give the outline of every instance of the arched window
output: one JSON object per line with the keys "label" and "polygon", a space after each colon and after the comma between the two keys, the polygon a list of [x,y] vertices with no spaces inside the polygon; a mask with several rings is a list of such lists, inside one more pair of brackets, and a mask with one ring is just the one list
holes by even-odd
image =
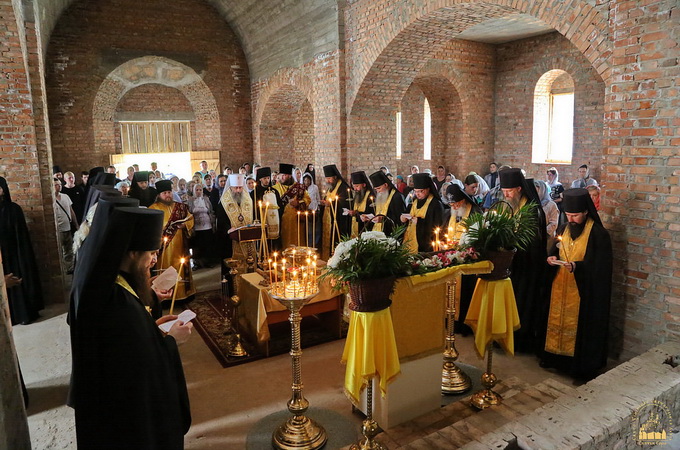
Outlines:
{"label": "arched window", "polygon": [[402,151],[402,115],[401,111],[397,111],[395,119],[396,123],[396,159],[401,159]]}
{"label": "arched window", "polygon": [[424,160],[431,160],[431,114],[429,102],[426,98],[424,101],[423,126],[423,138]]}
{"label": "arched window", "polygon": [[547,72],[538,80],[534,93],[534,104],[532,158],[532,163],[557,163],[570,164],[572,160],[574,126],[573,128],[574,108],[574,82],[570,75],[562,70],[556,69]]}

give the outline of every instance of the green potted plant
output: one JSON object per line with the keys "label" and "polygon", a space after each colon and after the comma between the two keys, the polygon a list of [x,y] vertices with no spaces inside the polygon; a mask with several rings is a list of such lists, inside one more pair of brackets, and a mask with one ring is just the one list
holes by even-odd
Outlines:
{"label": "green potted plant", "polygon": [[389,297],[392,292],[397,277],[410,274],[411,257],[407,248],[401,245],[394,233],[390,238],[380,231],[363,232],[359,237],[351,239],[346,238],[339,243],[333,255],[328,261],[322,278],[331,277],[335,282],[334,289],[340,289],[344,286],[348,286],[351,299],[349,309],[361,312],[375,312],[389,307],[391,303]]}
{"label": "green potted plant", "polygon": [[526,250],[531,244],[536,235],[537,219],[537,206],[534,202],[530,202],[515,210],[506,202],[501,201],[496,203],[493,207],[483,214],[478,213],[472,214],[462,221],[466,230],[461,237],[460,246],[464,248],[473,248],[480,253],[481,257],[492,261],[494,265],[494,269],[490,274],[481,276],[481,278],[492,280],[502,279],[510,276],[510,266],[516,250]]}

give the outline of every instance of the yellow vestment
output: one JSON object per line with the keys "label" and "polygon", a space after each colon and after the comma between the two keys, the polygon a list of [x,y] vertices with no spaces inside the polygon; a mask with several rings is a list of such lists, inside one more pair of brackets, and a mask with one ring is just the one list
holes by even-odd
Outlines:
{"label": "yellow vestment", "polygon": [[[191,270],[188,236],[194,226],[194,220],[193,215],[189,214],[188,219],[184,223],[184,228],[177,230],[173,237],[167,244],[163,243],[157,266],[160,269],[165,269],[172,265],[179,273],[180,269],[180,258],[185,258],[185,262],[179,276],[181,280],[177,286],[176,300],[183,300],[195,294],[196,293]],[[171,205],[167,205],[161,202],[157,202],[149,206],[149,209],[153,209],[162,211],[164,215],[164,229],[168,222],[175,206],[175,201]]]}

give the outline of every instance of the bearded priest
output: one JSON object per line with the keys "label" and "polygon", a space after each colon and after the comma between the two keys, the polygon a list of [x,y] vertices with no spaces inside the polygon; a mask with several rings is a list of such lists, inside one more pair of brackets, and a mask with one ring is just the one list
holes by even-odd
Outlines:
{"label": "bearded priest", "polygon": [[[255,209],[252,199],[248,193],[244,193],[245,177],[241,174],[229,174],[229,188],[224,190],[216,211],[216,226],[220,244],[220,256],[222,260],[229,258],[238,259],[245,262],[247,252],[242,250],[241,245],[234,246],[231,239],[228,235],[230,229],[244,226],[252,224],[254,220]],[[251,245],[249,242],[242,245]]]}
{"label": "bearded priest", "polygon": [[[189,238],[194,226],[194,218],[186,204],[173,201],[172,180],[161,180],[156,183],[156,189],[158,193],[157,200],[148,208],[162,211],[164,215],[163,240],[156,268],[160,271],[166,269],[172,265],[179,273],[182,282],[178,283],[175,299],[179,301],[186,300],[195,295],[196,291],[194,286],[190,264]],[[184,265],[180,263],[184,258]]]}
{"label": "bearded priest", "polygon": [[408,223],[404,239],[404,244],[412,253],[433,251],[432,242],[436,240],[435,229],[443,226],[443,220],[444,210],[442,202],[435,185],[429,174],[425,173],[412,174],[416,199],[413,203],[409,212],[401,215],[400,219],[402,223]]}
{"label": "bearded priest", "polygon": [[374,210],[375,217],[371,219],[372,225],[372,231],[383,231],[388,237],[400,222],[400,216],[406,211],[406,207],[403,195],[394,186],[386,175],[381,169],[368,176],[374,188],[375,196],[374,204],[375,204]]}

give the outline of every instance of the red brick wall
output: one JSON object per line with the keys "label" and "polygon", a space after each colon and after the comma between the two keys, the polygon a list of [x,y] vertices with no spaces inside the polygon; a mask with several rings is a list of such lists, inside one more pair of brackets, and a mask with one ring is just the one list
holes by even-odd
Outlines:
{"label": "red brick wall", "polygon": [[4,36],[0,48],[0,116],[0,176],[6,178],[13,201],[22,208],[30,233],[40,273],[44,296],[47,302],[63,300],[62,280],[52,205],[53,200],[52,171],[46,128],[44,89],[39,70],[40,52],[32,16],[25,19],[21,14],[17,17],[11,3],[5,2],[0,4],[0,32]]}
{"label": "red brick wall", "polygon": [[[454,40],[449,42],[430,59],[426,61],[394,109],[386,109],[383,103],[374,102],[369,106],[363,106],[351,123],[350,143],[354,146],[349,158],[353,170],[373,171],[382,165],[387,165],[394,174],[409,174],[410,165],[416,164],[422,169],[429,168],[434,171],[439,164],[443,165],[459,179],[471,171],[482,171],[490,160],[493,150],[493,97],[494,57],[493,46],[461,40]],[[423,160],[423,103],[426,96],[430,104],[432,127],[432,157],[430,161]],[[402,112],[402,160],[396,160],[396,126],[394,119],[398,107]],[[394,70],[392,76],[394,86],[401,87],[400,71]],[[357,102],[369,101],[360,97]],[[382,138],[375,140],[375,133]]]}
{"label": "red brick wall", "polygon": [[680,92],[678,88],[680,45],[680,11],[676,2],[658,1],[646,3],[635,1],[619,1],[611,4],[610,22],[613,46],[611,78],[605,98],[605,127],[606,163],[602,181],[607,185],[605,205],[609,227],[614,230],[615,256],[621,269],[615,272],[616,301],[612,306],[613,325],[617,335],[622,336],[624,356],[636,354],[663,340],[680,340],[680,171],[680,113]]}
{"label": "red brick wall", "polygon": [[[93,7],[93,3],[79,0],[66,10],[57,24],[50,40],[46,62],[47,93],[51,123],[53,158],[66,170],[82,170],[108,162],[108,152],[95,148],[92,124],[93,104],[99,88],[108,74],[125,61],[148,55],[157,55],[186,64],[200,74],[217,106],[215,114],[219,116],[219,132],[222,142],[206,143],[202,149],[220,149],[223,163],[234,165],[244,159],[251,159],[252,144],[251,135],[249,74],[246,61],[238,39],[218,13],[207,2],[199,0],[186,0],[172,3],[172,9],[162,0],[137,1],[131,0],[108,1]],[[115,95],[110,101],[117,102]]]}
{"label": "red brick wall", "polygon": [[[605,85],[591,64],[568,40],[558,33],[553,33],[496,46],[497,62],[495,116],[495,158],[497,163],[524,168],[529,176],[545,180],[546,169],[555,164],[531,164],[533,121],[534,89],[540,77],[549,70],[558,69],[566,71],[574,81],[574,136],[572,165],[556,165],[563,184],[571,183],[577,176],[577,166],[587,163],[595,180],[601,180],[604,152],[603,132]],[[561,76],[554,83],[560,82]]]}
{"label": "red brick wall", "polygon": [[[341,166],[344,157],[341,151],[342,135],[340,113],[342,115],[340,93],[339,58],[338,51],[317,56],[313,61],[294,69],[281,69],[269,77],[255,81],[251,87],[253,96],[253,133],[255,160],[278,167],[278,162],[290,162],[294,161],[298,164],[314,163],[319,169],[322,165],[334,163]],[[306,135],[304,144],[299,151],[292,152],[296,144],[293,131],[284,132],[277,124],[277,120],[289,130],[296,128]],[[307,159],[312,156],[307,149],[310,144],[311,134],[313,132],[313,160]],[[305,101],[309,102],[310,111],[307,106],[300,108]],[[280,136],[282,141],[277,144],[275,136]],[[313,128],[308,120],[313,116]],[[300,122],[295,126],[295,119]]]}

